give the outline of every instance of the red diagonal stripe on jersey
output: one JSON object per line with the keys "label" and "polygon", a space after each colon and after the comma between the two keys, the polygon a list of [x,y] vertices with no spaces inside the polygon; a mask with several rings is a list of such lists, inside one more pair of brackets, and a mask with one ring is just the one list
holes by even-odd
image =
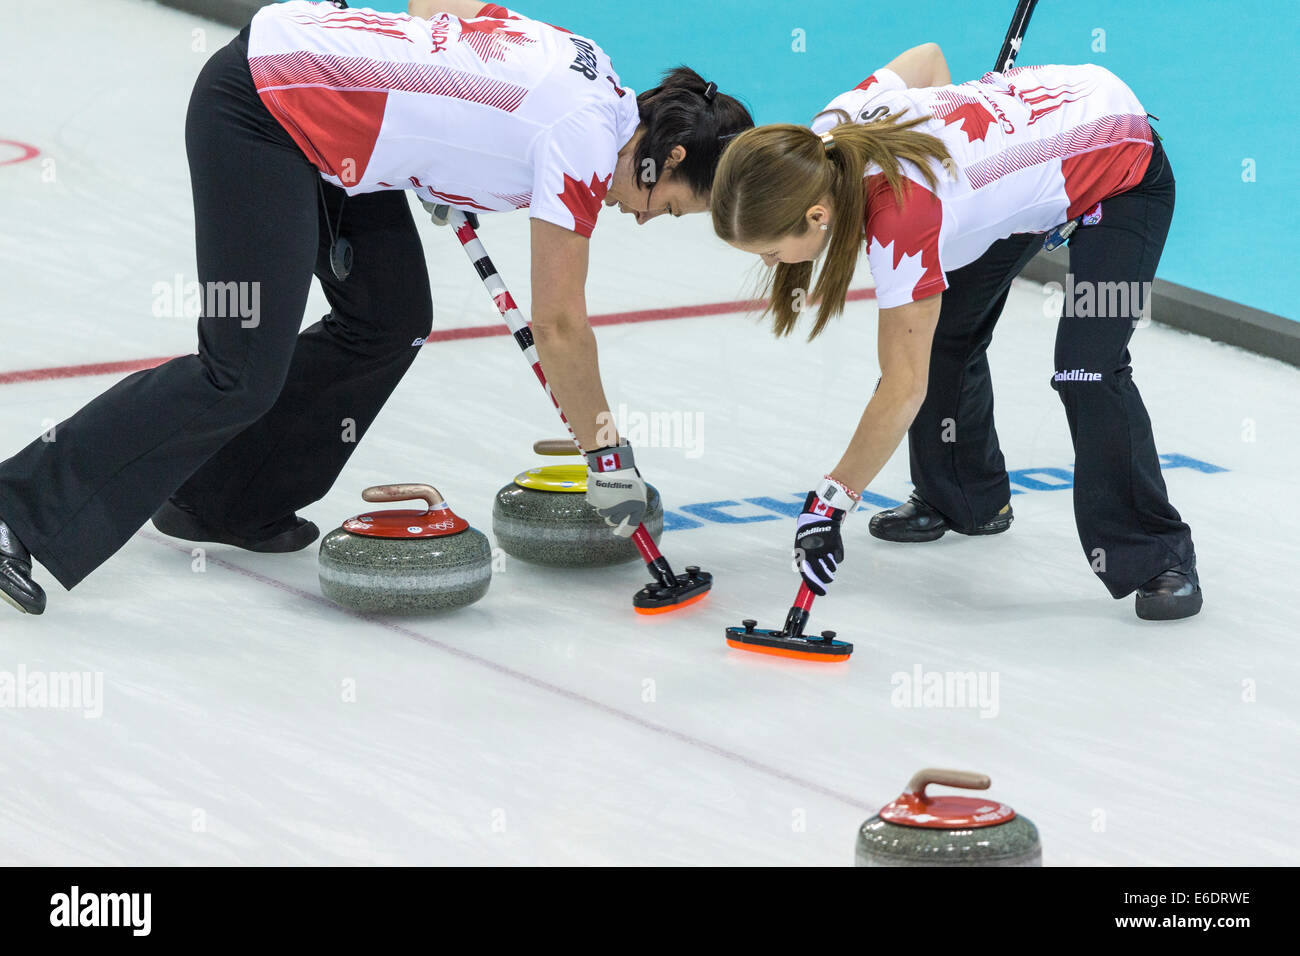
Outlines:
{"label": "red diagonal stripe on jersey", "polygon": [[[979,161],[964,169],[973,188],[982,188],[1015,171],[1057,159],[1063,159],[1129,142],[1142,144],[1149,148],[1151,141],[1151,129],[1146,117],[1133,114],[1116,114],[1102,117],[1042,139],[1016,145]],[[1072,194],[1072,207],[1076,197]],[[1096,197],[1094,202],[1106,197]]]}
{"label": "red diagonal stripe on jersey", "polygon": [[525,193],[507,194],[492,193],[494,196],[504,202],[511,204],[516,209],[529,207],[531,200],[531,192],[523,192]]}
{"label": "red diagonal stripe on jersey", "polygon": [[493,211],[488,207],[480,205],[473,201],[472,197],[468,197],[447,193],[441,192],[430,186],[422,187],[427,190],[433,198],[442,200],[452,205],[469,206],[482,211]]}
{"label": "red diagonal stripe on jersey", "polygon": [[352,57],[298,51],[250,58],[250,69],[259,93],[291,87],[320,86],[338,90],[402,91],[444,96],[475,102],[508,112],[516,110],[528,91],[526,87],[438,65],[382,61],[366,57]]}
{"label": "red diagonal stripe on jersey", "polygon": [[1034,109],[1028,122],[1027,125],[1031,126],[1044,117],[1061,108],[1065,105],[1080,100],[1085,99],[1088,94],[1084,93],[1072,98],[1052,101],[1051,105],[1041,108]]}
{"label": "red diagonal stripe on jersey", "polygon": [[404,40],[408,42],[415,42],[400,29],[369,23],[334,23],[299,19],[298,22],[310,25],[314,28],[329,29],[339,29],[362,30],[366,32]]}
{"label": "red diagonal stripe on jersey", "polygon": [[328,29],[348,29],[365,31],[414,42],[412,38],[405,34],[402,26],[412,18],[404,15],[384,15],[373,11],[348,9],[324,12],[323,16],[315,16],[311,12],[290,14],[287,19],[305,25]]}
{"label": "red diagonal stripe on jersey", "polygon": [[[1065,92],[1079,92],[1069,84],[1063,84],[1053,87],[1040,86],[1022,89],[1009,85],[1010,89],[1017,93],[1023,102],[1033,104],[1060,95]],[[1044,91],[1041,96],[1029,96],[1030,93],[1035,93],[1040,91]]]}

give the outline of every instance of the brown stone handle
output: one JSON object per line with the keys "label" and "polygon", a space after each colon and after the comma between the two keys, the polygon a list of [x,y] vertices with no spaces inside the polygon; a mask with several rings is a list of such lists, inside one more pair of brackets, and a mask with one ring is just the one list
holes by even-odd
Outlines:
{"label": "brown stone handle", "polygon": [[537,454],[547,456],[557,456],[578,455],[583,454],[572,439],[549,439],[536,441],[533,446],[533,451]]}
{"label": "brown stone handle", "polygon": [[985,790],[991,786],[991,780],[987,775],[971,772],[947,769],[927,768],[919,771],[912,777],[907,786],[905,792],[914,793],[924,797],[925,787],[930,784],[936,784],[967,789]]}
{"label": "brown stone handle", "polygon": [[362,492],[363,499],[368,502],[389,502],[422,499],[427,503],[430,510],[445,502],[437,489],[428,484],[410,483],[402,483],[369,487]]}

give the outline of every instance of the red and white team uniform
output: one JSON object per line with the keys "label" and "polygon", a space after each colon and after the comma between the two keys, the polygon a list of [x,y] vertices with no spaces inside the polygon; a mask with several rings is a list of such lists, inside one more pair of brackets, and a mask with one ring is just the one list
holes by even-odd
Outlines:
{"label": "red and white team uniform", "polygon": [[489,3],[472,20],[441,14],[428,20],[364,9],[338,9],[329,3],[293,0],[264,7],[252,19],[249,40],[249,67],[261,99],[324,177],[352,194],[388,189],[414,189],[422,199],[470,212],[503,211],[529,207],[533,216],[589,237],[613,174],[619,149],[632,138],[639,121],[635,92],[622,86],[607,56],[593,41]]}
{"label": "red and white team uniform", "polygon": [[[890,308],[923,299],[947,289],[946,272],[976,261],[995,241],[1017,233],[1042,233],[1086,213],[1098,203],[1136,185],[1143,178],[1152,152],[1152,134],[1146,112],[1130,89],[1110,72],[1096,65],[1019,67],[959,85],[910,90],[895,72],[880,68],[856,88],[835,98],[825,109],[843,109],[855,123],[869,122],[889,114],[933,118],[916,128],[943,140],[955,164],[952,170],[935,169],[941,185],[931,193],[917,167],[905,161],[899,165],[911,185],[900,208],[880,168],[868,167],[866,182],[866,242],[879,307]],[[813,121],[813,131],[824,134],[843,119],[826,113]]]}

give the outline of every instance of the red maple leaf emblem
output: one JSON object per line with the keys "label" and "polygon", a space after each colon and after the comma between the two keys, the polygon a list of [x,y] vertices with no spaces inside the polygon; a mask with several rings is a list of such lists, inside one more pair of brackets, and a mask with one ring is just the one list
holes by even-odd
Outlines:
{"label": "red maple leaf emblem", "polygon": [[505,60],[508,45],[521,46],[535,42],[532,38],[520,31],[507,28],[507,20],[488,18],[481,18],[473,20],[461,20],[461,28],[460,39],[468,44],[485,63],[494,60]]}
{"label": "red maple leaf emblem", "polygon": [[884,174],[876,174],[867,178],[867,219],[866,228],[869,246],[873,240],[887,250],[892,243],[892,269],[899,269],[905,257],[917,259],[912,268],[921,270],[912,290],[916,298],[925,297],[942,288],[943,272],[939,263],[939,237],[942,226],[942,203],[925,185],[904,178],[902,204],[897,200]]}
{"label": "red maple leaf emblem", "polygon": [[855,89],[864,91],[869,89],[874,84],[878,82],[878,79],[874,73],[864,80],[855,87]]}
{"label": "red maple leaf emblem", "polygon": [[[426,189],[432,198],[452,205],[467,206],[486,212],[494,211],[489,207],[477,203],[474,198],[437,190],[433,187],[422,184],[416,186]],[[415,182],[414,176],[411,181]]]}
{"label": "red maple leaf emblem", "polygon": [[986,107],[977,101],[966,101],[943,116],[945,125],[953,125],[960,124],[960,128],[968,136],[968,142],[985,139],[989,126],[996,124],[996,118]]}
{"label": "red maple leaf emblem", "polygon": [[612,179],[612,173],[601,180],[593,174],[590,184],[585,183],[570,176],[566,173],[563,177],[564,189],[557,196],[574,217],[574,231],[583,236],[589,238],[595,225],[602,201],[606,194]]}

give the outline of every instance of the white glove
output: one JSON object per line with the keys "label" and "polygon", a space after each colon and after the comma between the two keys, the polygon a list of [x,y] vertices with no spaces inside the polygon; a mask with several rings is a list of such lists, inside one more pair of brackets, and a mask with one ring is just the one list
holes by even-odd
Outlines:
{"label": "white glove", "polygon": [[647,507],[647,487],[636,468],[631,446],[624,440],[617,446],[608,447],[587,453],[588,470],[586,500],[613,530],[614,535],[630,538],[638,526],[642,524]]}

